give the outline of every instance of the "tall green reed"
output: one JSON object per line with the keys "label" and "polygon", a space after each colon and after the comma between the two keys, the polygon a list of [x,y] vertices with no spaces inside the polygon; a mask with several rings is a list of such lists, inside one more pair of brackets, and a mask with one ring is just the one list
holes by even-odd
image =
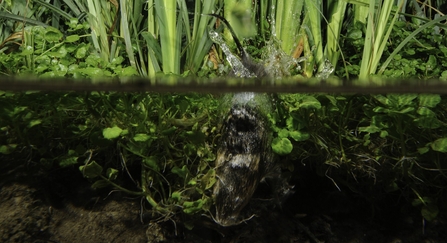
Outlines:
{"label": "tall green reed", "polygon": [[[87,21],[90,27],[91,44],[104,60],[110,62],[118,56],[126,55],[126,62],[137,70],[141,76],[154,77],[157,73],[193,75],[197,74],[206,59],[212,43],[207,34],[209,28],[215,28],[216,20],[205,14],[222,12],[242,38],[258,33],[265,42],[274,35],[278,39],[282,49],[289,55],[300,55],[299,49],[304,50],[304,76],[311,77],[322,70],[327,60],[335,67],[342,55],[340,41],[347,26],[359,22],[366,25],[366,37],[359,77],[363,79],[372,74],[382,73],[385,66],[376,72],[394,23],[399,14],[423,23],[434,18],[438,12],[435,8],[441,6],[446,1],[437,1],[428,5],[419,4],[415,1],[400,2],[372,0],[317,1],[269,0],[245,1],[227,0],[195,0],[193,4],[184,0],[171,1],[153,0],[78,0],[56,0],[50,3],[42,0],[36,0],[27,4],[25,0],[17,0],[9,7],[5,1],[0,3],[0,17],[10,21],[46,26],[51,23],[62,31],[64,27],[63,23],[76,19],[80,22]],[[3,24],[0,29],[3,38],[14,34],[8,26]],[[398,13],[404,7],[412,8],[419,14],[416,16]],[[442,27],[439,21],[435,21],[438,26]]]}
{"label": "tall green reed", "polygon": [[156,12],[157,22],[159,27],[160,41],[161,50],[162,58],[162,62],[163,72],[165,73],[180,74],[180,55],[181,51],[180,47],[181,43],[182,27],[183,27],[181,23],[177,21],[177,5],[176,1],[155,0],[154,5]]}
{"label": "tall green reed", "polygon": [[[215,25],[216,19],[211,17],[207,15],[216,11],[216,9],[218,14],[220,8],[217,0],[208,0],[206,1],[196,0],[193,18],[194,18],[192,32],[191,32],[189,28],[186,28],[186,37],[188,43],[186,47],[186,53],[185,70],[193,73],[193,74],[197,73],[202,64],[205,57],[208,53],[213,43],[208,36],[208,30]],[[183,19],[186,26],[190,26],[189,23],[188,9],[186,7],[182,7],[182,13]]]}
{"label": "tall green reed", "polygon": [[301,14],[303,9],[304,1],[286,0],[282,1],[276,1],[275,28],[275,33],[276,38],[281,41],[281,46],[285,53],[291,55],[297,44],[298,36],[299,31]]}
{"label": "tall green reed", "polygon": [[335,68],[338,62],[341,52],[340,45],[340,41],[341,33],[343,22],[345,15],[347,6],[347,2],[343,1],[333,0],[329,0],[327,3],[327,34],[326,45],[324,51],[324,55],[330,62]]}
{"label": "tall green reed", "polygon": [[396,7],[394,15],[391,21],[388,22],[392,10],[394,5],[394,1],[369,0],[369,3],[367,25],[365,41],[362,59],[359,76],[359,80],[366,80],[371,74],[375,74],[380,60],[385,47],[392,30],[392,28],[398,16],[398,11],[402,8],[404,1],[399,1]]}

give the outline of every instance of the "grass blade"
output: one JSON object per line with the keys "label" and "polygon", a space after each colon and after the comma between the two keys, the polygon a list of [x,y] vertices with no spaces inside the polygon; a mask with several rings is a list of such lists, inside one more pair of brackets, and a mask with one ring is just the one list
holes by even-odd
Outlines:
{"label": "grass blade", "polygon": [[120,30],[121,30],[121,34],[124,39],[126,52],[128,56],[131,66],[137,69],[136,64],[135,57],[133,53],[132,41],[131,40],[130,36],[131,36],[129,28],[128,16],[128,12],[127,7],[125,0],[120,0],[121,23]]}
{"label": "grass blade", "polygon": [[155,0],[154,3],[160,34],[160,40],[162,52],[162,67],[165,74],[169,73],[180,74],[180,50],[179,48],[176,30],[177,30],[176,1]]}
{"label": "grass blade", "polygon": [[12,20],[20,22],[24,22],[29,24],[34,25],[46,27],[48,27],[50,26],[46,24],[40,21],[39,21],[21,16],[1,11],[0,14],[0,18],[3,18]]}
{"label": "grass blade", "polygon": [[327,42],[325,48],[325,55],[335,68],[337,64],[340,55],[339,42],[343,21],[347,6],[347,2],[343,1],[330,1],[329,7],[329,22],[327,26]]}
{"label": "grass blade", "polygon": [[315,63],[318,67],[317,70],[318,72],[322,70],[324,62],[324,58],[322,44],[321,22],[322,8],[322,4],[321,0],[305,0],[306,12],[307,17],[308,15],[308,20],[307,24],[310,29],[311,36],[312,38],[309,38],[309,43],[314,49],[313,53]]}
{"label": "grass blade", "polygon": [[281,46],[284,52],[291,55],[298,43],[298,34],[299,30],[301,13],[303,8],[304,3],[303,1],[287,0],[277,2],[276,23],[276,36],[281,42]]}

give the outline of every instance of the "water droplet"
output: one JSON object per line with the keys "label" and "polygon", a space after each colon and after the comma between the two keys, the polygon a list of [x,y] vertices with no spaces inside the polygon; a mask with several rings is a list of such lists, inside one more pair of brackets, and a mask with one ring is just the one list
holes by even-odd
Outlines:
{"label": "water droplet", "polygon": [[327,79],[333,72],[334,71],[334,67],[331,62],[327,59],[326,59],[323,64],[323,66],[322,70],[318,73],[317,73],[315,77],[323,79]]}

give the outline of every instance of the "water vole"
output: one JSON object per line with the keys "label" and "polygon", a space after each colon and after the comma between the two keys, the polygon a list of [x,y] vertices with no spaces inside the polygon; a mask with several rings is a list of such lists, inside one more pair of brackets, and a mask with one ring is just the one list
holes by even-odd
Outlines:
{"label": "water vole", "polygon": [[[268,174],[275,170],[275,161],[271,146],[272,136],[269,122],[267,118],[267,114],[273,112],[273,106],[271,96],[267,94],[248,92],[243,93],[227,94],[222,99],[223,104],[221,110],[223,111],[221,133],[216,159],[216,171],[217,181],[214,187],[213,195],[215,200],[216,210],[215,222],[223,226],[237,225],[247,219],[241,216],[241,212],[251,199],[260,181],[264,179]],[[261,78],[269,76],[262,64],[254,62],[250,55],[245,51],[228,22],[223,18],[217,15],[212,15],[222,20],[227,26],[232,34],[238,49],[243,66],[248,70],[250,74],[254,74],[257,78]]]}

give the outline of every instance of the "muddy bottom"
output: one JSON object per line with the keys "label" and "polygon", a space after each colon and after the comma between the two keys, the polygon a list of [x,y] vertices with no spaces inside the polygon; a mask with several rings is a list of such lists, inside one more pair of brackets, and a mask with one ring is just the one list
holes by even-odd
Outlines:
{"label": "muddy bottom", "polygon": [[442,218],[429,222],[423,221],[418,211],[399,205],[386,205],[374,210],[368,204],[352,195],[330,189],[326,181],[312,181],[312,185],[302,183],[296,186],[294,194],[280,207],[269,204],[259,203],[260,199],[255,198],[249,207],[257,215],[241,225],[224,228],[218,226],[206,217],[191,230],[186,229],[179,216],[160,223],[151,223],[140,198],[132,198],[124,194],[107,190],[90,190],[90,183],[74,168],[59,169],[51,172],[38,172],[29,166],[22,166],[14,169],[2,168],[0,176],[0,242],[187,242],[310,242],[347,242],[351,243],[372,242],[387,242],[391,243],[406,242],[447,242],[447,222]]}

